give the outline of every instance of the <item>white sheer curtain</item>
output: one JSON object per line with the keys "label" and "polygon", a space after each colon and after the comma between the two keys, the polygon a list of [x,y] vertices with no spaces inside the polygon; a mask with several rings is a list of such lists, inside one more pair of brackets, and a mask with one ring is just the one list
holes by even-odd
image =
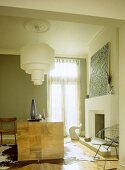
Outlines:
{"label": "white sheer curtain", "polygon": [[66,134],[68,134],[69,128],[73,125],[78,125],[80,122],[80,102],[79,89],[80,91],[79,84],[79,63],[80,61],[76,59],[56,59],[55,64],[55,69],[50,72],[48,79],[49,105],[49,112],[48,116],[51,121],[64,121],[65,126],[65,130]]}

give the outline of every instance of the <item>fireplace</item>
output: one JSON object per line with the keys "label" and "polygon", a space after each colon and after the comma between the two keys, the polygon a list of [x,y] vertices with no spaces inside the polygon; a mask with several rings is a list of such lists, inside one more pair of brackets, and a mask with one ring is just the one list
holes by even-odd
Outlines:
{"label": "fireplace", "polygon": [[118,96],[116,95],[106,95],[102,96],[96,97],[85,99],[85,137],[87,138],[94,137],[96,132],[102,128],[106,127],[111,126],[114,124],[118,123]]}

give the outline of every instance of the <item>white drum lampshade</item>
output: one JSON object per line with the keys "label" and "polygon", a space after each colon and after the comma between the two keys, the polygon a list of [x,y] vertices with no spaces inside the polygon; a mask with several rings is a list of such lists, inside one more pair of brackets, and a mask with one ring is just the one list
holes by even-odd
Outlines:
{"label": "white drum lampshade", "polygon": [[35,44],[30,44],[22,48],[20,52],[20,65],[23,70],[25,70],[26,73],[31,74],[31,79],[34,83],[34,85],[41,85],[44,80],[44,74],[47,74],[49,70],[53,68],[54,66],[54,60],[55,56],[54,51],[49,45],[42,43],[33,43]]}

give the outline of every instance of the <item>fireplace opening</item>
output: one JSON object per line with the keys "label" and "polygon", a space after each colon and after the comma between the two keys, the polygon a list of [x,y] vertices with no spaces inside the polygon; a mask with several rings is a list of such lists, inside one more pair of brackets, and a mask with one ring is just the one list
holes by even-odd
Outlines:
{"label": "fireplace opening", "polygon": [[105,128],[105,123],[104,114],[95,114],[95,135],[96,135],[98,131],[104,128]]}

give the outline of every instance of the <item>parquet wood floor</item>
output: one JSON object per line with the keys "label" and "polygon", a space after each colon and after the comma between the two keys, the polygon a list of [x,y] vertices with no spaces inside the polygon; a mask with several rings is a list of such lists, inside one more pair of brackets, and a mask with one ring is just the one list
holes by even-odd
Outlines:
{"label": "parquet wood floor", "polygon": [[[102,158],[98,161],[93,162],[85,161],[80,161],[73,163],[69,165],[50,164],[49,163],[37,164],[33,164],[17,169],[20,170],[105,170],[103,169],[110,170],[108,169],[113,170],[117,168],[118,161],[117,161],[116,157],[112,157],[114,156],[110,157],[107,157],[108,161],[106,161],[106,165],[104,169],[105,158],[101,157]],[[83,152],[85,152],[92,156],[93,154],[93,157],[95,153],[91,150],[85,146],[78,142],[73,142],[79,147],[85,151]]]}

